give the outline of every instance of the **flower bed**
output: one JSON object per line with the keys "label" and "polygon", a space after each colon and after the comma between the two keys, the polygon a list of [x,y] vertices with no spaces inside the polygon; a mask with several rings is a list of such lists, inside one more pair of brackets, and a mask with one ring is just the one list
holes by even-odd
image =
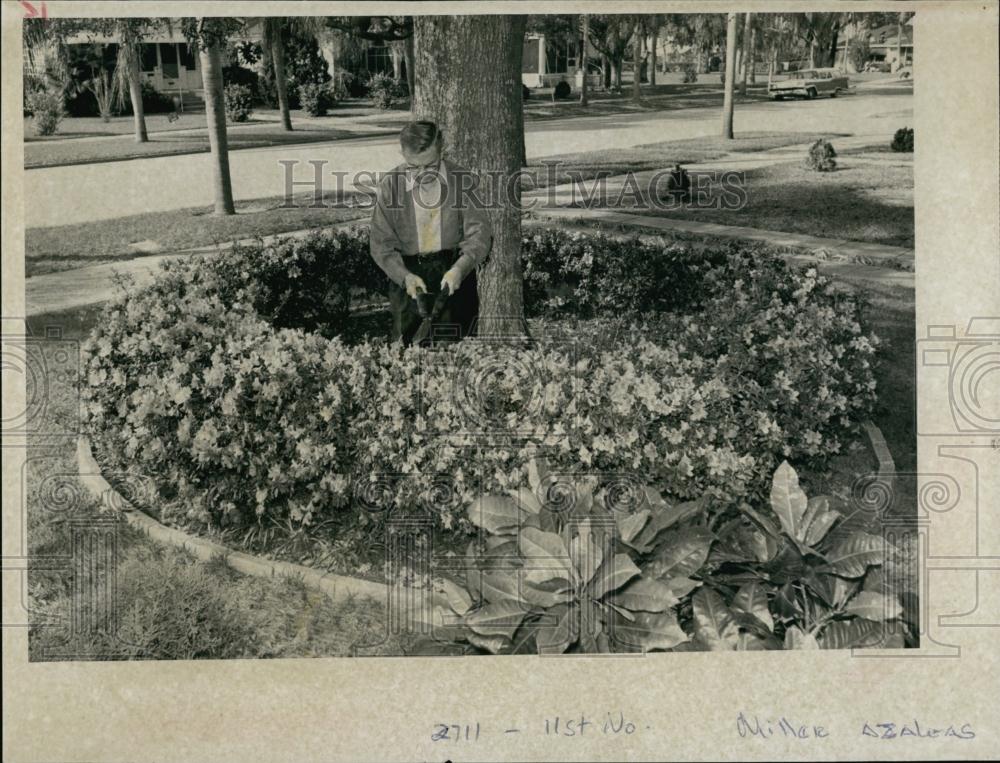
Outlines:
{"label": "flower bed", "polygon": [[436,527],[455,538],[474,528],[465,509],[475,495],[523,487],[530,459],[538,454],[562,474],[600,474],[606,484],[650,485],[679,500],[706,495],[721,503],[752,507],[766,495],[772,471],[783,458],[798,463],[837,451],[875,400],[871,364],[878,340],[861,327],[861,306],[817,275],[730,245],[696,255],[683,247],[623,242],[599,235],[551,232],[524,239],[528,303],[550,331],[529,349],[479,341],[439,349],[403,348],[355,336],[348,313],[353,298],[376,291],[384,279],[368,258],[366,232],[358,229],[252,246],[169,264],[150,288],[126,293],[109,306],[86,346],[86,414],[104,457],[154,477],[171,521],[243,529],[266,519],[298,527],[333,521],[342,528],[381,524],[391,511],[429,511]]}

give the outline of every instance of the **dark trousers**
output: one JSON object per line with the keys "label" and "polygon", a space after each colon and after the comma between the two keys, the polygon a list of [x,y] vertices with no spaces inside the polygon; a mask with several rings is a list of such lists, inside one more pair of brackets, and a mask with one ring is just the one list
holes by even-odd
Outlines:
{"label": "dark trousers", "polygon": [[[436,342],[462,339],[472,335],[479,307],[476,274],[474,270],[464,280],[457,291],[449,297],[441,313],[432,325],[428,339]],[[390,281],[389,292],[390,307],[393,319],[393,339],[401,339],[406,344],[411,344],[423,320],[418,311],[416,300],[408,295],[403,287]],[[436,253],[402,257],[404,264],[408,270],[423,279],[431,296],[430,304],[439,292],[441,280],[460,255],[459,250],[444,250]]]}

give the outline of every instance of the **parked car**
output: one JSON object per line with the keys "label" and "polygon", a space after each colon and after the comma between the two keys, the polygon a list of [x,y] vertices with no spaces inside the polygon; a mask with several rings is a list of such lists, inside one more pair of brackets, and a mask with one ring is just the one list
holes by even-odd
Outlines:
{"label": "parked car", "polygon": [[789,73],[785,79],[770,81],[769,93],[774,100],[782,100],[786,97],[802,97],[811,99],[821,95],[827,95],[834,97],[847,90],[849,86],[847,77],[840,70],[831,68],[803,70]]}
{"label": "parked car", "polygon": [[865,64],[864,71],[867,72],[872,72],[887,73],[891,71],[891,64],[886,61],[870,61]]}

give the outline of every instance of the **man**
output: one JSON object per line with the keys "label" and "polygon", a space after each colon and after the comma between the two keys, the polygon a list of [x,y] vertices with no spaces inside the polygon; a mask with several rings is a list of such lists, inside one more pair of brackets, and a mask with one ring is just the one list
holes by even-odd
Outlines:
{"label": "man", "polygon": [[490,223],[478,197],[471,190],[474,176],[467,170],[442,157],[443,137],[436,124],[428,120],[408,123],[401,131],[400,140],[404,163],[396,167],[381,180],[371,223],[370,244],[371,256],[390,279],[389,296],[393,319],[393,338],[410,345],[423,320],[416,302],[418,293],[433,297],[440,290],[447,290],[450,295],[434,325],[442,335],[470,336],[478,311],[476,270],[487,259],[492,243]]}

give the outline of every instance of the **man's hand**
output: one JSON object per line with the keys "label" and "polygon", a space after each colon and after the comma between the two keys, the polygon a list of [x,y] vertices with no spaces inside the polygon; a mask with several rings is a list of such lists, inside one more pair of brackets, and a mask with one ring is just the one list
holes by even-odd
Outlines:
{"label": "man's hand", "polygon": [[461,275],[456,269],[452,268],[447,271],[444,275],[441,282],[440,287],[443,290],[447,288],[450,295],[456,293],[461,284]]}
{"label": "man's hand", "polygon": [[407,273],[404,279],[404,285],[407,295],[414,299],[419,292],[427,292],[427,288],[425,283],[421,277],[412,273]]}

